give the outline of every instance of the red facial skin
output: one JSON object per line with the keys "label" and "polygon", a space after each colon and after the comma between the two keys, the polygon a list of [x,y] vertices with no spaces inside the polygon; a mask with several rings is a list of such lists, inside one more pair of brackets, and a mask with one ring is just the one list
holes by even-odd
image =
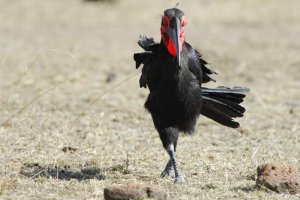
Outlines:
{"label": "red facial skin", "polygon": [[[168,35],[166,32],[167,28],[169,28],[170,24],[170,20],[167,16],[163,16],[162,20],[161,31],[161,36],[167,48],[169,53],[173,56],[175,57],[177,56],[176,52],[176,48],[174,43],[173,42],[171,38],[170,39]],[[180,38],[180,52],[182,51],[182,47],[184,42],[184,26],[186,22],[186,18],[183,16],[180,22],[181,27]]]}

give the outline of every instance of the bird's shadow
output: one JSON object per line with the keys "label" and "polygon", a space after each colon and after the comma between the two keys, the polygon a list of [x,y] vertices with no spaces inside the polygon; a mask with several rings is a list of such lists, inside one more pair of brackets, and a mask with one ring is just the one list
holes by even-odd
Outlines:
{"label": "bird's shadow", "polygon": [[38,163],[28,163],[30,164],[25,164],[21,167],[20,174],[26,177],[31,178],[39,178],[44,177],[48,179],[53,179],[68,180],[75,179],[79,181],[91,179],[95,179],[102,180],[106,178],[103,174],[101,169],[97,167],[86,167],[79,170],[75,170],[70,168],[70,166],[59,167],[55,166],[42,166]]}

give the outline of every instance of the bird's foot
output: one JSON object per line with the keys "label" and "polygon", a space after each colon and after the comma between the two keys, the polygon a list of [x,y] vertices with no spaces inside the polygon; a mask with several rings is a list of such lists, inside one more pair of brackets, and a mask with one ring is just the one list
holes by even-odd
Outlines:
{"label": "bird's foot", "polygon": [[174,183],[177,184],[181,184],[185,182],[184,178],[181,176],[177,176],[179,177],[175,177]]}
{"label": "bird's foot", "polygon": [[171,169],[166,169],[162,172],[160,176],[162,178],[166,178],[164,177],[170,176],[170,175],[173,170],[170,168]]}

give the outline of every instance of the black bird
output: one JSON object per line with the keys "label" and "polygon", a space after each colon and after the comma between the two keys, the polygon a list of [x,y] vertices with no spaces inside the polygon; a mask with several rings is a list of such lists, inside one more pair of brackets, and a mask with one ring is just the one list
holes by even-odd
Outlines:
{"label": "black bird", "polygon": [[207,62],[203,60],[201,54],[185,41],[185,27],[186,19],[183,12],[175,7],[164,11],[161,23],[161,43],[154,42],[153,38],[141,37],[138,43],[146,52],[133,54],[137,69],[143,63],[142,74],[139,81],[141,87],[149,87],[150,93],[145,103],[145,108],[151,113],[155,128],[159,133],[160,139],[170,158],[165,168],[161,174],[161,178],[169,175],[172,169],[174,169],[175,175],[175,183],[179,183],[183,181],[180,171],[177,164],[175,154],[179,132],[183,132],[189,134],[193,133],[197,118],[201,114],[223,125],[233,128],[239,127],[239,123],[231,119],[237,117],[242,117],[245,110],[240,104],[243,100],[248,89],[243,87],[235,87],[231,88],[225,87],[219,87],[212,89],[202,87],[202,83],[206,83],[210,81],[214,81],[209,75],[216,74],[206,66]]}

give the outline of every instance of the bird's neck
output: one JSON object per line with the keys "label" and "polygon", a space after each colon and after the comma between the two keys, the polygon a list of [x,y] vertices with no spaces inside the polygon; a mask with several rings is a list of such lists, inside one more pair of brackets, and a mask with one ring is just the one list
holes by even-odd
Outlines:
{"label": "bird's neck", "polygon": [[171,55],[170,52],[169,52],[167,47],[163,41],[161,41],[161,47],[160,52],[161,60],[163,63],[164,68],[171,68],[168,70],[174,70],[178,68],[179,67],[178,63],[177,65],[176,56]]}
{"label": "bird's neck", "polygon": [[183,44],[183,49],[181,55],[181,62],[178,66],[176,58],[169,54],[167,48],[163,42],[162,40],[161,45],[161,51],[159,60],[163,63],[160,65],[164,68],[162,68],[163,77],[169,80],[165,83],[171,87],[174,87],[179,88],[177,87],[182,87],[183,83],[183,82],[187,82],[187,77],[188,69],[187,67],[186,52],[185,46]]}
{"label": "bird's neck", "polygon": [[[165,63],[166,67],[168,66],[172,68],[173,69],[179,70],[181,67],[178,65],[176,56],[173,56],[168,50],[168,49],[163,40],[161,40],[161,55],[163,58],[163,62]],[[185,62],[184,55],[185,55],[184,44],[182,46],[181,61],[180,65],[181,65]]]}

